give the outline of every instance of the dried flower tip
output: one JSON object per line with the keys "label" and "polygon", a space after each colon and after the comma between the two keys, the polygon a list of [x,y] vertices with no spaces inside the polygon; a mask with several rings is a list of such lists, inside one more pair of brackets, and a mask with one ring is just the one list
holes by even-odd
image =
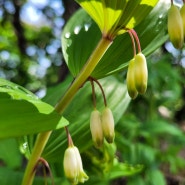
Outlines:
{"label": "dried flower tip", "polygon": [[133,99],[135,99],[137,97],[138,93],[135,86],[134,70],[135,59],[132,59],[129,63],[127,74],[126,81],[127,79],[127,88],[129,96]]}
{"label": "dried flower tip", "polygon": [[101,147],[103,143],[104,138],[103,136],[103,132],[101,122],[101,116],[99,111],[97,110],[93,110],[95,111],[92,111],[90,118],[90,127],[92,138],[93,141],[96,147]]}
{"label": "dried flower tip", "polygon": [[135,57],[134,74],[134,76],[135,86],[138,92],[138,93],[143,94],[144,94],[147,88],[148,74],[147,64],[145,56],[141,53],[138,53]]}
{"label": "dried flower tip", "polygon": [[170,39],[175,48],[182,48],[184,40],[184,36],[183,23],[180,13],[180,12],[177,6],[173,5],[172,4],[168,12],[168,31]]}
{"label": "dried flower tip", "polygon": [[102,125],[104,136],[107,142],[109,143],[113,143],[115,135],[114,130],[114,120],[112,112],[110,109],[110,108],[107,107],[103,110],[102,115]]}

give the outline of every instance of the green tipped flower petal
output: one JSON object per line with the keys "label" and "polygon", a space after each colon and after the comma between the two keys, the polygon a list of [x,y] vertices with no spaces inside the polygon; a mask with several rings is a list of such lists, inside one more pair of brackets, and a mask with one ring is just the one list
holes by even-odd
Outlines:
{"label": "green tipped flower petal", "polygon": [[148,74],[147,64],[145,56],[141,53],[138,53],[135,57],[134,74],[135,86],[137,90],[140,94],[144,94],[147,88]]}
{"label": "green tipped flower petal", "polygon": [[174,5],[172,5],[169,10],[168,13],[168,31],[170,39],[175,48],[182,48],[184,40],[184,39],[183,22],[181,17],[179,9]]}
{"label": "green tipped flower petal", "polygon": [[76,155],[75,152],[74,147],[68,147],[65,152],[64,155],[64,160],[63,162],[65,175],[69,181],[73,184],[77,184],[78,182],[77,178],[78,176],[78,166],[77,161],[75,155]]}
{"label": "green tipped flower petal", "polygon": [[79,168],[78,173],[78,182],[83,183],[88,180],[89,177],[87,175],[84,171],[83,168],[82,161],[79,151],[77,147],[74,147],[75,152],[76,156],[75,154],[76,158],[78,167]]}
{"label": "green tipped flower petal", "polygon": [[103,136],[103,132],[101,123],[101,119],[100,112],[97,110],[93,110],[95,111],[92,111],[90,119],[90,128],[92,136],[92,139],[96,147],[101,147],[103,143],[104,138]]}
{"label": "green tipped flower petal", "polygon": [[64,167],[64,171],[67,178],[71,183],[75,185],[79,183],[84,183],[87,179],[88,181],[88,176],[86,174],[83,169],[82,161],[78,148],[74,146],[67,148],[64,154],[64,161],[63,163]]}
{"label": "green tipped flower petal", "polygon": [[127,74],[127,79],[126,77],[127,83],[127,88],[129,96],[133,99],[135,99],[137,97],[138,93],[135,86],[134,70],[135,59],[132,59],[129,63]]}
{"label": "green tipped flower petal", "polygon": [[114,130],[114,120],[112,112],[110,109],[110,108],[107,107],[103,110],[102,115],[102,125],[104,136],[107,142],[109,143],[113,143],[115,135]]}

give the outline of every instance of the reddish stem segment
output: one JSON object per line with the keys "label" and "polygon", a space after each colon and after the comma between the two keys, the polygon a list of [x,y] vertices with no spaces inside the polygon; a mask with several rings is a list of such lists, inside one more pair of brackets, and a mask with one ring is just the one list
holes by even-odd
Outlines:
{"label": "reddish stem segment", "polygon": [[[48,163],[44,158],[40,157],[36,165],[34,170],[36,171],[36,169],[39,164],[39,163],[43,163],[42,164],[46,169],[47,167],[47,169],[49,173],[49,175],[51,179],[51,184],[54,185],[54,180],[50,167]],[[46,175],[46,173],[44,173],[45,175]],[[45,176],[45,177],[46,177],[46,176]]]}
{"label": "reddish stem segment", "polygon": [[132,43],[133,49],[133,53],[135,57],[136,54],[136,50],[135,41],[132,33],[131,30],[128,30],[128,32],[130,36]]}
{"label": "reddish stem segment", "polygon": [[92,92],[93,100],[94,108],[96,108],[96,100],[95,89],[93,80],[90,78],[90,82],[92,87]]}
{"label": "reddish stem segment", "polygon": [[138,53],[142,52],[141,51],[141,47],[139,39],[137,34],[135,30],[133,29],[130,30],[130,31],[134,37],[137,43],[138,49]]}
{"label": "reddish stem segment", "polygon": [[99,81],[92,77],[89,77],[90,82],[91,81],[94,81],[99,87],[102,93],[102,94],[104,101],[104,105],[107,106],[107,103],[104,91],[100,83],[99,82]]}

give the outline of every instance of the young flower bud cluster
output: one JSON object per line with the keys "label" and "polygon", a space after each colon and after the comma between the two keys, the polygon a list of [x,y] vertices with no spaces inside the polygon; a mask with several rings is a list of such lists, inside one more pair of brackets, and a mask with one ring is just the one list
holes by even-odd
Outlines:
{"label": "young flower bud cluster", "polygon": [[69,146],[66,150],[64,154],[64,159],[63,163],[64,167],[64,171],[66,176],[71,183],[75,185],[79,183],[84,183],[87,179],[88,181],[88,176],[86,174],[83,169],[81,157],[79,151],[77,147],[73,146]]}
{"label": "young flower bud cluster", "polygon": [[[107,103],[104,91],[100,83],[95,79],[91,77],[89,79],[91,83],[92,89],[93,100],[95,111],[94,109],[91,113],[90,120],[90,129],[93,141],[95,146],[99,148],[100,147],[102,146],[104,142],[104,137],[108,143],[113,143],[115,134],[114,131],[114,120],[113,115],[111,109],[107,107]],[[103,98],[105,107],[101,114],[96,108],[96,99],[94,83],[95,81],[97,85],[98,85],[102,93]]]}
{"label": "young flower bud cluster", "polygon": [[105,138],[108,143],[113,143],[114,141],[114,135],[115,137],[114,128],[114,120],[112,112],[109,107],[105,107],[105,108],[102,112],[102,114],[97,110],[92,111],[90,119],[90,127],[92,138],[93,141],[96,147],[100,147],[103,145],[104,139]]}
{"label": "young flower bud cluster", "polygon": [[132,99],[136,98],[138,94],[138,93],[143,94],[144,94],[147,88],[148,74],[147,64],[145,56],[140,52],[130,61],[128,68],[127,77],[127,87],[129,95]]}
{"label": "young flower bud cluster", "polygon": [[184,34],[183,21],[185,21],[184,16],[185,12],[185,8],[182,7],[181,12],[180,14],[180,11],[177,6],[176,6],[172,4],[169,10],[168,11],[168,31],[170,39],[174,47],[178,49],[182,48],[184,41]]}

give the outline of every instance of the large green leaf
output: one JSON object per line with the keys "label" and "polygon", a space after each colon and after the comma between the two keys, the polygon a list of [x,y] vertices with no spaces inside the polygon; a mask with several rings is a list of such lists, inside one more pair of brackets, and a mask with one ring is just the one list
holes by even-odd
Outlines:
{"label": "large green leaf", "polygon": [[[77,76],[77,75],[84,65],[89,57],[93,50],[96,46],[101,37],[101,33],[98,27],[92,20],[83,10],[79,10],[70,20],[65,27],[62,34],[62,48],[65,60],[67,64],[69,69],[73,76]],[[143,52],[146,56],[151,53],[165,42],[168,37],[167,35],[166,24],[167,3],[162,1],[158,3],[158,4],[144,20],[134,28],[138,34]],[[128,61],[133,57],[133,53],[132,44],[130,39],[129,34],[126,33],[119,36],[115,39],[113,43],[107,51],[96,67],[91,76],[97,78],[101,78],[119,71],[124,69],[128,65]]]}
{"label": "large green leaf", "polygon": [[104,35],[113,35],[118,33],[116,32],[122,31],[124,27],[125,28],[133,28],[138,24],[139,24],[141,20],[145,18],[147,14],[151,11],[158,1],[159,0],[150,0],[152,1],[144,0],[113,0],[115,1],[109,0],[76,0],[86,11],[93,19],[97,24]]}
{"label": "large green leaf", "polygon": [[68,124],[67,120],[62,117],[58,113],[54,111],[54,108],[50,105],[40,100],[40,99],[24,88],[16,84],[10,82],[4,79],[0,79],[0,128],[1,132],[0,133],[0,138],[13,137],[41,132],[49,130],[53,130],[64,126]]}

